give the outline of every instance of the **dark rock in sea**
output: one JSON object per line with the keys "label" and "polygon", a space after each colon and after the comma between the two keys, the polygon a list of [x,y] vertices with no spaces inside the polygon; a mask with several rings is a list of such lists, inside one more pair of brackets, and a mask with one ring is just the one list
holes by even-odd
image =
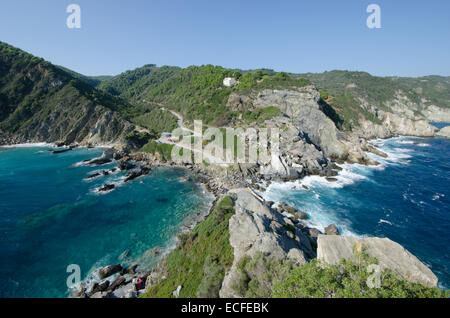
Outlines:
{"label": "dark rock in sea", "polygon": [[111,265],[104,267],[100,269],[98,274],[100,279],[103,279],[108,277],[121,271],[122,270],[122,266],[119,264],[115,264],[117,265]]}
{"label": "dark rock in sea", "polygon": [[110,286],[109,285],[108,291],[112,291],[116,289],[122,285],[126,282],[126,280],[124,276],[120,276],[116,278]]}
{"label": "dark rock in sea", "polygon": [[52,151],[53,154],[58,154],[67,152],[72,150],[72,148],[66,148],[68,149],[64,149],[56,150]]}
{"label": "dark rock in sea", "polygon": [[105,176],[108,176],[109,174],[109,172],[107,171],[103,171],[103,173],[101,173]]}
{"label": "dark rock in sea", "polygon": [[100,173],[95,173],[93,174],[88,176],[86,179],[92,179],[97,177],[100,176]]}
{"label": "dark rock in sea", "polygon": [[147,167],[142,167],[138,170],[136,170],[132,171],[126,175],[126,177],[124,181],[125,182],[131,181],[139,177],[144,175],[148,175],[151,171],[151,169]]}
{"label": "dark rock in sea", "polygon": [[309,188],[305,185],[302,184],[302,188],[308,190]]}
{"label": "dark rock in sea", "polygon": [[324,229],[325,230],[325,234],[328,235],[340,235],[339,231],[335,224],[331,224]]}
{"label": "dark rock in sea", "polygon": [[329,182],[335,182],[338,180],[336,178],[330,177],[326,177],[326,180]]}
{"label": "dark rock in sea", "polygon": [[102,192],[104,192],[112,190],[116,187],[115,186],[114,184],[105,184],[105,185],[97,191]]}
{"label": "dark rock in sea", "polygon": [[107,158],[99,157],[101,158],[96,158],[89,161],[88,160],[88,164],[93,165],[97,165],[97,166],[109,163],[112,161],[111,159]]}
{"label": "dark rock in sea", "polygon": [[118,166],[120,170],[125,171],[133,169],[137,166],[132,163],[128,161],[120,161],[118,165]]}

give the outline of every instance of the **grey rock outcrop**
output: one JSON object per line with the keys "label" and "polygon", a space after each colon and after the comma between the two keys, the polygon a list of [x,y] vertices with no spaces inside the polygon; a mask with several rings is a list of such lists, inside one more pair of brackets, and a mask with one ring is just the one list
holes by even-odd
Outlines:
{"label": "grey rock outcrop", "polygon": [[283,90],[264,90],[258,94],[253,104],[258,108],[271,106],[275,106],[279,108],[283,114],[287,115],[291,120],[294,126],[305,133],[310,140],[321,148],[328,157],[334,157],[338,158],[346,155],[345,151],[338,140],[337,135],[337,130],[332,120],[325,115],[320,109],[319,103],[320,99],[320,94],[314,86],[308,86],[299,89]]}
{"label": "grey rock outcrop", "polygon": [[371,256],[377,258],[381,268],[388,268],[396,272],[409,281],[414,282],[433,287],[437,286],[438,279],[428,267],[426,266],[412,254],[400,245],[387,238],[376,238],[378,237],[360,239],[346,236],[326,235],[319,235],[318,238],[317,258],[322,261],[329,264],[339,264],[340,259],[350,259],[354,258],[353,247],[361,247]]}
{"label": "grey rock outcrop", "polygon": [[437,136],[441,137],[450,138],[450,126],[447,126],[443,128],[437,133]]}
{"label": "grey rock outcrop", "polygon": [[220,297],[239,297],[232,287],[234,282],[239,276],[237,265],[241,258],[245,256],[254,256],[258,251],[280,260],[289,259],[300,265],[305,263],[308,259],[314,257],[315,253],[312,248],[309,238],[287,218],[275,211],[271,209],[245,189],[237,191],[237,198],[235,206],[235,213],[231,218],[229,222],[230,243],[234,250],[234,260],[231,268],[225,277],[220,292]]}

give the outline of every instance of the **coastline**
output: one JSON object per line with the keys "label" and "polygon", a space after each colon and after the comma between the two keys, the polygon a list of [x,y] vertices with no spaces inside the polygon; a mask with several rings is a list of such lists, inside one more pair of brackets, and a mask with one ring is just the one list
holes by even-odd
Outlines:
{"label": "coastline", "polygon": [[[393,152],[383,147],[384,142],[391,140],[412,138],[423,139],[423,140],[441,137],[423,137],[401,135],[392,137],[371,139],[367,141],[379,150],[386,154],[386,158],[380,156],[367,150],[366,153],[370,159],[374,160],[378,164],[344,163],[335,163],[341,169],[332,181],[327,180],[327,176],[311,175],[292,181],[273,181],[268,187],[264,183],[259,184],[260,189],[255,191],[267,201],[274,201],[276,206],[284,203],[283,200],[276,200],[270,192],[273,188],[282,189],[286,191],[309,191],[315,187],[320,187],[334,189],[339,189],[350,186],[359,181],[367,180],[367,175],[355,173],[353,168],[357,168],[361,170],[374,171],[381,171],[385,170],[387,166],[398,163],[402,164],[406,164],[405,160],[411,157],[406,152]],[[348,229],[345,224],[339,224],[339,220],[331,220],[326,224],[315,223],[310,220],[310,215],[307,220],[300,220],[304,225],[318,230],[324,232],[326,227],[332,224],[337,226],[342,235],[357,237],[358,238],[369,237],[369,234],[357,234]],[[319,194],[314,194],[316,199],[319,200]]]}
{"label": "coastline", "polygon": [[[139,164],[149,165],[153,168],[164,167],[180,168],[189,171],[194,174],[196,183],[200,185],[207,193],[214,197],[206,213],[195,218],[190,222],[184,222],[180,225],[180,229],[174,237],[172,243],[164,249],[158,251],[159,260],[152,270],[140,271],[138,264],[136,273],[129,274],[126,282],[119,288],[124,289],[123,286],[130,286],[137,280],[148,276],[155,269],[156,269],[168,254],[177,247],[178,238],[180,234],[190,232],[195,226],[203,221],[211,213],[220,197],[224,194],[223,188],[219,187],[213,176],[193,165],[181,165],[170,162],[159,162],[149,161],[149,158],[142,158],[142,153],[132,153],[126,155],[125,159],[134,161]],[[327,181],[325,176],[307,176],[294,181],[282,182],[273,181],[267,188],[279,184],[288,185],[296,183],[300,189],[305,184],[305,180],[317,178],[333,187],[334,184],[340,186],[336,183]],[[343,169],[338,175],[346,172],[345,166],[359,166],[376,170],[383,169],[383,165],[364,165],[357,163],[346,163],[337,165]],[[16,145],[7,146],[8,148],[21,147],[30,147],[55,145],[43,143],[34,144]],[[396,138],[406,138],[411,137],[425,139],[425,137],[405,136],[396,136],[383,139],[373,139],[368,142],[384,141]],[[140,293],[131,293],[127,294],[123,291],[123,297],[137,297]],[[94,287],[96,282],[98,285],[103,280],[91,280],[90,288]],[[68,296],[83,297],[79,293],[75,292],[76,293]],[[267,202],[267,198],[264,196],[265,191],[260,193],[264,198]],[[311,225],[305,222],[306,227],[315,227]],[[123,159],[120,155],[115,161]],[[98,146],[94,148],[112,148]],[[193,212],[188,216],[197,214],[197,212]],[[325,229],[318,228],[321,232]],[[90,291],[87,287],[85,291]],[[96,271],[101,268],[97,268]],[[347,235],[347,233],[342,234]]]}

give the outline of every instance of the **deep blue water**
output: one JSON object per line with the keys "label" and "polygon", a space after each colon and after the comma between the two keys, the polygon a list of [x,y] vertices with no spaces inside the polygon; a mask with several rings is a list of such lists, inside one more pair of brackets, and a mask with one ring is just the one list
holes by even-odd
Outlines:
{"label": "deep blue water", "polygon": [[99,194],[94,191],[104,183],[121,183],[125,172],[121,172],[89,181],[84,180],[88,174],[115,166],[114,164],[98,167],[88,167],[75,164],[85,159],[97,157],[103,152],[98,149],[80,149],[56,155],[41,147],[9,149],[0,148],[0,297],[67,297],[66,271],[68,264],[79,264],[83,279],[100,266],[121,262],[127,266],[137,261],[148,266],[154,265],[156,258],[149,250],[156,247],[166,248],[174,243],[174,238],[182,225],[187,223],[199,211],[207,211],[212,198],[197,184],[183,180],[186,171],[175,169],[157,169],[150,175],[120,186],[113,191],[105,194]]}
{"label": "deep blue water", "polygon": [[450,125],[450,123],[434,122],[430,122],[430,124],[431,124],[439,129],[441,129],[445,127]]}
{"label": "deep blue water", "polygon": [[[390,155],[388,159],[372,156],[382,164],[374,169],[359,165],[343,165],[344,169],[337,178],[337,182],[331,183],[320,177],[308,177],[300,182],[295,182],[270,185],[264,197],[273,201],[288,201],[309,214],[309,223],[319,228],[335,223],[346,234],[361,236],[374,236],[387,237],[401,244],[431,268],[438,277],[440,286],[446,288],[450,286],[450,140],[439,138],[427,139],[402,137],[373,142]],[[304,190],[300,183],[307,185],[310,189]]]}

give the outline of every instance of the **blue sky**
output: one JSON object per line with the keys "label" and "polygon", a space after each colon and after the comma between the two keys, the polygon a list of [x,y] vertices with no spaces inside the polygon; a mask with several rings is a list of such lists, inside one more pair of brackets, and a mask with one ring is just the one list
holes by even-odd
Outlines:
{"label": "blue sky", "polygon": [[[210,0],[135,0],[122,1],[102,0],[1,0],[0,5],[0,40],[8,43],[55,63],[87,75],[112,75],[147,64],[187,66],[192,65],[212,64],[227,67],[247,69],[264,67],[287,72],[319,72],[336,69],[361,70],[377,75],[419,76],[433,74],[450,76],[450,1],[379,0],[366,1],[356,0],[291,0],[230,0],[226,1]],[[366,25],[366,7],[372,3],[380,4],[381,9],[382,29],[369,29]],[[79,4],[81,8],[82,29],[69,29],[66,25],[66,7],[72,3]]]}

